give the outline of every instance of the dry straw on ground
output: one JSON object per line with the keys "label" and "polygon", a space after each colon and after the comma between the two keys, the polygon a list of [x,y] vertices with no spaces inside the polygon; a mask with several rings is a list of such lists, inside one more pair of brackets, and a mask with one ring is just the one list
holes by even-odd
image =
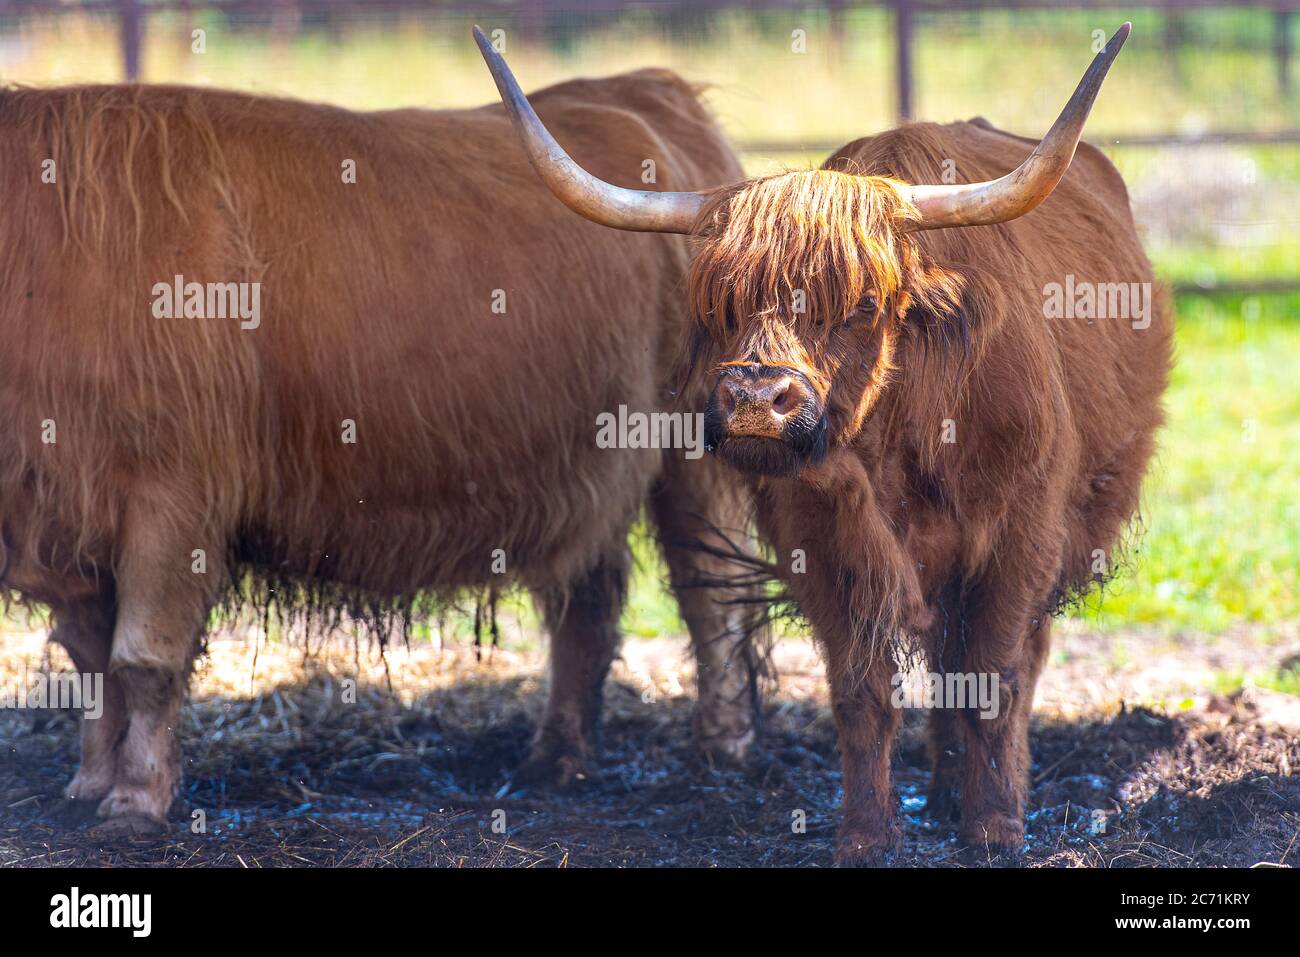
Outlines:
{"label": "dry straw on ground", "polygon": [[[82,821],[68,821],[58,794],[76,765],[77,717],[68,713],[0,711],[0,865],[320,866],[829,865],[840,784],[834,734],[816,656],[806,642],[784,640],[775,652],[781,683],[768,696],[764,745],[749,767],[737,770],[703,766],[689,748],[692,676],[682,640],[629,640],[607,688],[604,756],[598,774],[564,795],[512,789],[510,771],[523,757],[542,700],[545,662],[541,651],[485,650],[481,661],[469,645],[374,648],[337,641],[315,650],[227,638],[214,640],[196,675],[194,697],[184,717],[185,781],[166,838],[99,846]],[[1033,739],[1035,770],[1025,863],[1032,866],[1154,866],[1294,864],[1300,853],[1300,721],[1295,698],[1255,691],[1230,699],[1209,694],[1214,674],[1281,655],[1277,645],[1222,640],[1212,649],[1127,636],[1128,656],[1116,656],[1115,640],[1081,633],[1065,636],[1041,692]],[[911,712],[894,761],[907,839],[906,865],[977,866],[980,854],[956,847],[953,825],[926,820],[923,720]],[[47,658],[42,636],[34,634],[0,640],[0,681],[9,684]],[[190,833],[195,810],[206,815],[207,834]],[[49,667],[66,666],[58,650],[48,654]],[[355,703],[345,703],[349,680],[356,682]]]}

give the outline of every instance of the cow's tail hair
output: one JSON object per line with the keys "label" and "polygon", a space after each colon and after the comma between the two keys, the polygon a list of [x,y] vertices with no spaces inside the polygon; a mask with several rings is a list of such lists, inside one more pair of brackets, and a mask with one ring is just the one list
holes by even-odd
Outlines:
{"label": "cow's tail hair", "polygon": [[781,633],[796,630],[807,631],[807,622],[781,576],[778,566],[769,553],[756,553],[749,535],[720,527],[704,518],[705,534],[684,542],[674,541],[673,545],[705,555],[715,560],[713,571],[696,570],[688,580],[673,582],[676,589],[704,589],[716,594],[715,600],[738,613],[736,619],[745,639],[734,646],[732,653],[744,655],[744,664],[753,686],[776,686],[778,676],[773,661],[773,651]]}

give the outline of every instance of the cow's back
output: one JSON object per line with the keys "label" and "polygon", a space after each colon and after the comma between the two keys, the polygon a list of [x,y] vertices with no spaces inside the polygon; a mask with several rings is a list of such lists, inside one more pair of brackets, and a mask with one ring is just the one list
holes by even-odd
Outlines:
{"label": "cow's back", "polygon": [[[176,488],[175,507],[206,513],[246,561],[392,593],[485,580],[498,548],[512,571],[534,584],[565,580],[614,534],[642,499],[659,463],[653,452],[596,449],[595,416],[624,406],[648,410],[664,405],[665,359],[681,319],[677,300],[687,251],[683,238],[612,233],[569,216],[536,179],[502,109],[353,113],[330,107],[185,88],[119,86],[7,91],[0,96],[0,184],[12,225],[0,238],[0,420],[0,521],[17,506],[61,529],[78,529],[77,547],[95,564],[109,564],[124,493],[138,481]],[[613,182],[639,186],[644,160],[655,160],[659,188],[699,188],[740,175],[732,156],[689,88],[668,73],[645,71],[604,81],[574,81],[536,94],[537,108],[578,160]],[[155,317],[153,289],[178,277],[198,283],[260,283],[260,321]],[[57,423],[57,443],[42,442],[45,422]],[[54,183],[40,182],[45,159],[53,159]]]}

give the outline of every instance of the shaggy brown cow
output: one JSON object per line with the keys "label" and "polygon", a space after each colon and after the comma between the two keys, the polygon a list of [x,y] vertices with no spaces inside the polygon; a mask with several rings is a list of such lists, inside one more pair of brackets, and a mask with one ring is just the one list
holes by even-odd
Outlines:
{"label": "shaggy brown cow", "polygon": [[[932,812],[960,811],[960,834],[968,843],[999,851],[1020,849],[1030,761],[1027,723],[1055,609],[1098,579],[1138,504],[1171,358],[1172,319],[1137,237],[1122,178],[1100,152],[1085,145],[1065,177],[1100,82],[1130,30],[1127,23],[1098,56],[1056,124],[1036,148],[981,121],[912,125],[850,143],[815,171],[785,173],[716,191],[641,199],[584,178],[537,121],[501,59],[479,42],[541,175],[581,214],[619,228],[691,232],[697,237],[689,288],[696,325],[687,365],[713,380],[707,423],[718,456],[751,477],[760,525],[825,653],[843,757],[845,798],[836,858],[844,864],[888,860],[900,841],[888,761],[899,718],[895,653],[923,650],[934,673],[988,679],[996,709],[948,699],[932,715]],[[1088,307],[1088,296],[1116,302],[1132,293],[1127,316]],[[949,160],[966,184],[916,186],[938,176]]]}
{"label": "shaggy brown cow", "polygon": [[[588,760],[602,683],[613,656],[628,565],[626,537],[636,513],[649,500],[676,581],[701,575],[700,554],[677,547],[710,526],[737,527],[746,513],[744,488],[710,459],[688,463],[682,451],[598,448],[597,417],[623,406],[646,413],[670,407],[672,353],[688,322],[681,291],[689,255],[685,238],[610,233],[569,216],[534,177],[500,104],[474,110],[365,113],[228,92],[169,87],[92,86],[0,91],[0,190],[9,223],[0,252],[0,596],[50,605],[58,640],[83,672],[108,672],[107,714],[84,724],[82,764],[67,794],[94,803],[107,831],[148,830],[166,817],[181,772],[175,730],[186,678],[213,606],[234,587],[247,598],[367,615],[406,611],[413,597],[518,581],[537,596],[553,638],[551,696],[523,778],[572,778]],[[737,161],[692,89],[667,71],[643,71],[603,80],[570,82],[539,92],[536,102],[586,162],[614,181],[638,182],[646,159],[654,159],[661,188],[693,188],[740,177]],[[737,756],[753,738],[743,631],[718,594],[693,589],[680,597],[700,659],[699,735],[708,749]]]}

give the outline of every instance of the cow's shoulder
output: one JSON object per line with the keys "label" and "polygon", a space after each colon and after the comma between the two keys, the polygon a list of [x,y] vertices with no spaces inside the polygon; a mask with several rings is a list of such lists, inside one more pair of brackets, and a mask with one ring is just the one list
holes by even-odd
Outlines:
{"label": "cow's shoulder", "polygon": [[[1017,135],[996,127],[982,116],[969,120],[943,124],[923,122],[907,124],[853,141],[840,149],[827,160],[825,167],[868,175],[885,175],[915,183],[974,182],[1000,177],[1020,164],[1038,143],[1038,139]],[[1110,191],[1124,191],[1123,181],[1118,171],[1103,151],[1086,142],[1080,142],[1072,167],[1073,179]]]}
{"label": "cow's shoulder", "polygon": [[[1104,151],[1086,140],[1080,140],[1071,167],[1122,188],[1124,186],[1122,178],[1118,170]],[[996,127],[983,117],[975,117],[963,123],[949,125],[955,127],[967,127],[988,135],[1021,144],[1022,149],[1026,147],[1030,151],[1039,144],[1039,139],[1017,135]]]}

